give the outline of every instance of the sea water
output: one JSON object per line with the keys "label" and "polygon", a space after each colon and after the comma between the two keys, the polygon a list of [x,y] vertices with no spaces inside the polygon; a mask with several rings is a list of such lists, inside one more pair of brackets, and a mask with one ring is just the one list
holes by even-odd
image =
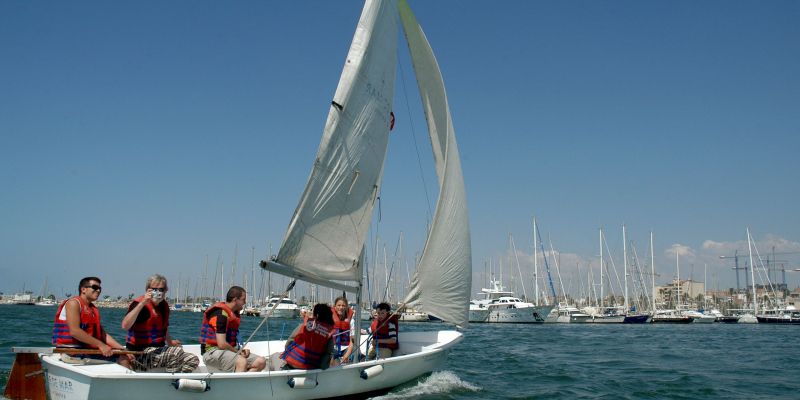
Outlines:
{"label": "sea water", "polygon": [[[465,338],[450,354],[442,370],[395,388],[379,399],[571,399],[582,398],[631,399],[800,399],[800,377],[798,373],[800,326],[725,324],[672,325],[656,324],[629,325],[619,324],[473,324],[463,331]],[[0,333],[0,386],[5,386],[13,360],[12,346],[49,346],[56,307],[0,305],[0,319],[4,325]],[[172,312],[170,330],[172,336],[186,343],[197,343],[202,313]],[[300,320],[274,320],[263,326],[253,340],[282,339],[289,335]],[[103,325],[119,341],[125,340],[120,325],[125,309],[101,308]],[[443,323],[401,323],[400,341],[404,330],[436,330],[453,328]],[[262,319],[255,317],[243,317],[240,339],[245,340]]]}

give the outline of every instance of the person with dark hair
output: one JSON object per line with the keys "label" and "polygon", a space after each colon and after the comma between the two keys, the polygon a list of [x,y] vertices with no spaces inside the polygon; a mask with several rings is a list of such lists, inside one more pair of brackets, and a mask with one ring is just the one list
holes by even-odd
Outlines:
{"label": "person with dark hair", "polygon": [[333,310],[333,316],[335,332],[334,333],[334,342],[335,350],[333,358],[331,361],[332,367],[341,363],[347,363],[353,351],[353,344],[351,338],[351,322],[353,315],[353,310],[349,305],[346,297],[342,296],[335,299]]}
{"label": "person with dark hair", "polygon": [[102,292],[101,281],[98,277],[87,277],[82,279],[79,284],[79,295],[70,298],[61,303],[57,310],[55,317],[52,341],[53,345],[57,347],[88,348],[100,349],[102,356],[94,355],[75,356],[79,358],[97,359],[115,362],[130,369],[130,356],[113,356],[113,349],[124,349],[124,347],[106,332],[101,324],[99,309],[94,304]]}
{"label": "person with dark hair", "polygon": [[328,304],[319,303],[314,306],[311,319],[307,315],[302,322],[292,333],[286,342],[285,350],[280,357],[285,363],[282,369],[327,369],[330,365],[331,357],[334,351],[334,320],[331,308]]}
{"label": "person with dark hair", "polygon": [[399,324],[397,315],[391,315],[391,309],[389,303],[381,303],[377,305],[376,316],[370,327],[370,332],[373,336],[372,341],[368,355],[368,359],[385,358],[390,358],[399,347],[399,339],[398,335],[399,329]]}
{"label": "person with dark hair", "polygon": [[267,364],[265,358],[251,353],[249,349],[240,349],[238,342],[239,327],[241,322],[240,313],[246,302],[246,292],[242,287],[232,286],[227,293],[225,302],[219,302],[211,306],[204,314],[200,340],[203,359],[206,365],[227,372],[257,372],[263,370]]}
{"label": "person with dark hair", "polygon": [[186,373],[192,372],[199,364],[199,358],[195,355],[184,351],[179,340],[171,338],[168,331],[169,323],[169,306],[166,300],[167,284],[166,278],[158,273],[147,278],[145,294],[133,300],[129,306],[128,312],[122,321],[121,328],[128,331],[126,346],[128,350],[144,352],[135,358],[132,363],[135,370],[144,371],[154,368],[164,367],[167,373],[179,372]]}

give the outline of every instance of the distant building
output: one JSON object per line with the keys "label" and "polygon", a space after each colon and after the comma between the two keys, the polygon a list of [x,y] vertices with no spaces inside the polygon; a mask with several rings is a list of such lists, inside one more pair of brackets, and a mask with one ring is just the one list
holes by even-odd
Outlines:
{"label": "distant building", "polygon": [[[698,282],[691,280],[676,280],[664,286],[656,286],[654,295],[657,303],[661,305],[661,307],[676,308],[678,304],[692,304],[696,303],[697,295],[705,296],[705,286],[704,282]],[[680,292],[680,299],[676,298]]]}

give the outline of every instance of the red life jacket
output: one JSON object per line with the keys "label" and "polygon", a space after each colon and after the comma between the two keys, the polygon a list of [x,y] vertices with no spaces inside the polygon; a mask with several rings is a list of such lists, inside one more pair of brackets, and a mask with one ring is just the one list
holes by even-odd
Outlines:
{"label": "red life jacket", "polygon": [[219,302],[208,308],[204,314],[200,338],[200,343],[209,346],[218,346],[216,335],[216,316],[209,318],[213,311],[217,309],[221,309],[227,313],[228,317],[226,328],[226,342],[232,346],[236,347],[238,343],[238,338],[239,328],[241,320],[239,316],[231,310],[225,302]]}
{"label": "red life jacket", "polygon": [[[377,346],[394,350],[399,348],[398,329],[398,318],[396,314],[390,317],[388,322],[384,323],[380,322],[377,318],[374,319],[371,325],[370,331],[373,332],[374,337],[378,340],[396,338],[395,343],[381,344]],[[378,328],[379,324],[381,328]]]}
{"label": "red life jacket", "polygon": [[348,307],[346,318],[342,321],[335,309],[332,309],[333,313],[333,316],[335,332],[334,340],[335,350],[334,358],[339,358],[343,356],[347,349],[350,343],[350,322],[354,314],[353,309]]}
{"label": "red life jacket", "polygon": [[284,359],[286,363],[297,369],[316,369],[321,367],[321,359],[327,348],[327,344],[334,333],[334,326],[325,324],[306,317],[302,326],[292,342],[286,348],[280,358]]}
{"label": "red life jacket", "polygon": [[[169,307],[165,300],[159,304],[159,310],[156,310],[154,304],[150,301],[145,304],[145,308],[149,311],[149,318],[144,322],[135,322],[129,330],[126,342],[126,346],[131,348],[159,347],[164,346],[169,322]],[[140,303],[144,300],[144,296],[140,296],[133,301],[136,303]]]}
{"label": "red life jacket", "polygon": [[54,320],[54,324],[52,342],[55,347],[67,347],[96,348],[96,346],[90,345],[79,341],[71,336],[66,318],[60,320],[60,316],[67,302],[76,299],[80,302],[80,328],[93,337],[105,343],[105,333],[101,325],[99,309],[93,304],[86,302],[81,296],[75,296],[62,302],[58,308]]}

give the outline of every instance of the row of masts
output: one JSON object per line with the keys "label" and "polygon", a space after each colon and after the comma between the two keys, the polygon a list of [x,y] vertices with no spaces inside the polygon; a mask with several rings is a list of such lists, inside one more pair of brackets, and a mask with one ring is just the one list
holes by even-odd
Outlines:
{"label": "row of masts", "polygon": [[[510,284],[510,290],[536,306],[579,303],[601,307],[621,307],[625,310],[631,310],[652,312],[658,309],[684,307],[696,299],[685,298],[681,291],[681,277],[679,248],[675,249],[675,277],[670,286],[676,290],[670,304],[657,303],[655,260],[653,231],[649,235],[649,265],[641,261],[633,242],[628,239],[626,225],[622,226],[622,243],[623,261],[621,278],[602,228],[599,229],[599,277],[595,276],[596,268],[592,268],[590,260],[585,267],[586,283],[582,279],[581,266],[578,262],[572,280],[579,280],[580,292],[576,297],[570,296],[571,290],[565,287],[561,272],[561,255],[554,247],[552,240],[548,237],[549,247],[546,251],[535,217],[532,221],[532,234],[533,266],[531,274],[523,270],[513,235],[508,235],[508,255],[495,260],[491,259],[485,260],[483,278],[490,284],[499,276],[499,282]],[[760,268],[750,268],[750,281],[756,282],[756,275],[766,284],[761,285],[768,294],[761,296],[778,300],[778,286],[772,283],[768,269],[754,244],[747,228],[749,265],[760,262]],[[696,307],[703,308],[709,297],[707,271],[703,284],[703,301],[697,301]],[[751,299],[759,299],[756,291],[757,285],[748,285],[751,311],[757,307]],[[504,273],[509,278],[507,282],[503,279]],[[528,294],[530,287],[533,295]],[[613,295],[622,292],[621,296]],[[555,269],[551,270],[551,262]]]}

